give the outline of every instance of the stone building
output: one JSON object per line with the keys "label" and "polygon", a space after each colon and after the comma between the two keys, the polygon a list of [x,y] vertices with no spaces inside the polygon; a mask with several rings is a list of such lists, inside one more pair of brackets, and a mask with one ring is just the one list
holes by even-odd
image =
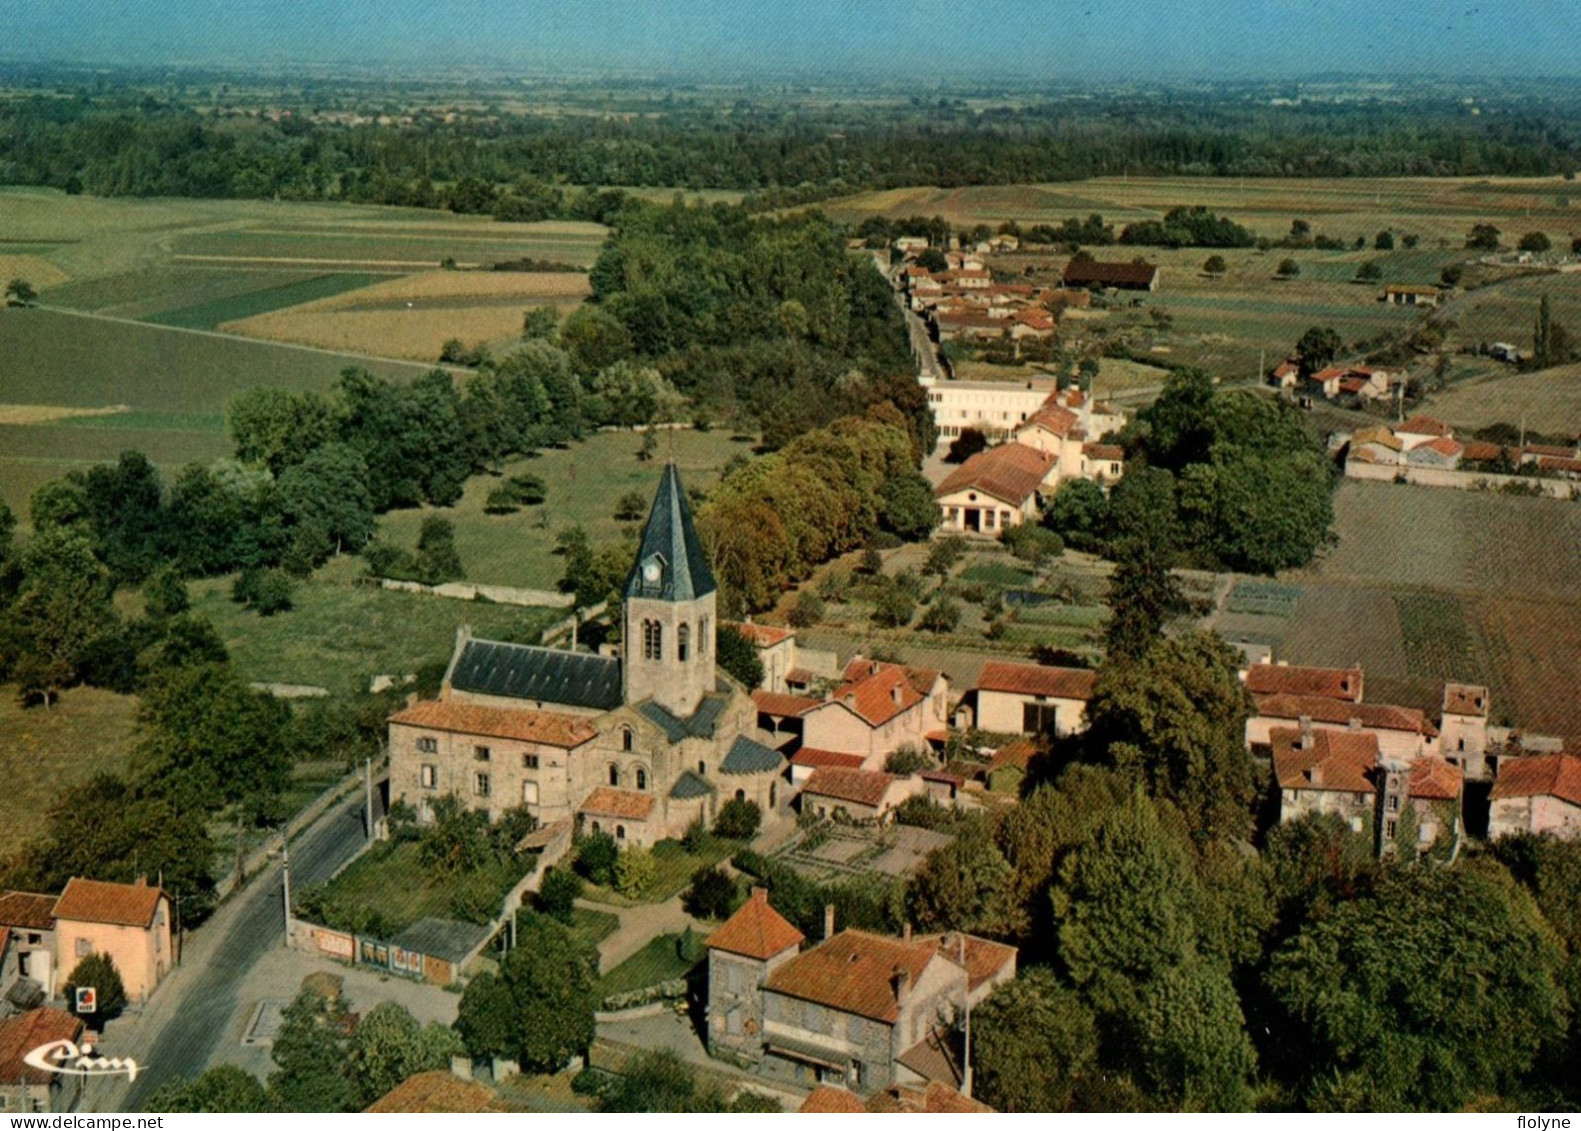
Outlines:
{"label": "stone building", "polygon": [[626,842],[645,845],[680,834],[695,817],[710,818],[724,800],[743,797],[769,809],[778,804],[784,760],[757,726],[757,710],[747,690],[715,667],[716,587],[710,564],[699,541],[678,472],[671,463],[663,473],[624,592],[622,654],[608,656],[478,639],[462,628],[437,700],[415,703],[389,719],[392,801],[405,801],[426,821],[437,797],[451,794],[494,818],[521,805],[544,823],[575,815]]}

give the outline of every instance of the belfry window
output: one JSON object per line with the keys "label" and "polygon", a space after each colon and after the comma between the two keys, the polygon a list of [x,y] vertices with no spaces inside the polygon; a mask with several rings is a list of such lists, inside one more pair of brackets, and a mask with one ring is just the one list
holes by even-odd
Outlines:
{"label": "belfry window", "polygon": [[690,626],[683,622],[679,627],[677,640],[678,660],[685,663],[689,657],[690,635]]}
{"label": "belfry window", "polygon": [[656,621],[644,620],[642,628],[642,639],[643,659],[648,660],[657,660],[662,659],[662,624]]}

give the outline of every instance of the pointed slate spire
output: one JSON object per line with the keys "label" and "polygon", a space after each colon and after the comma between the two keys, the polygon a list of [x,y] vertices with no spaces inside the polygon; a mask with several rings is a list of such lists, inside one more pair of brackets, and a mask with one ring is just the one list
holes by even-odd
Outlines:
{"label": "pointed slate spire", "polygon": [[626,598],[644,598],[674,601],[691,601],[714,591],[716,586],[710,565],[695,531],[689,505],[674,462],[666,464],[651,510],[643,530],[637,557],[624,589]]}

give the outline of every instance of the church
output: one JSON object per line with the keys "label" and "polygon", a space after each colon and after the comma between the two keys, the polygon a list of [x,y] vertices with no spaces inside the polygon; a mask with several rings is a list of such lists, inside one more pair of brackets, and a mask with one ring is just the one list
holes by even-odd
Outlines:
{"label": "church", "polygon": [[625,845],[647,845],[682,834],[695,818],[711,821],[719,806],[734,798],[751,800],[767,811],[780,803],[786,761],[758,725],[758,712],[749,691],[715,665],[716,584],[676,468],[670,463],[663,472],[631,572],[625,580],[621,655],[609,656],[481,639],[461,627],[438,699],[415,702],[389,719],[390,798],[414,807],[420,821],[432,820],[434,800],[450,794],[493,818],[522,805],[543,825],[579,818],[585,830],[606,832]]}

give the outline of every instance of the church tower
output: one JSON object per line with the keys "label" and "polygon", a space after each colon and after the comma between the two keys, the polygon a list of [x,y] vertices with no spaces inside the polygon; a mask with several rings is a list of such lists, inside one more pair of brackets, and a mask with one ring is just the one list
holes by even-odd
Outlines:
{"label": "church tower", "polygon": [[624,636],[622,674],[625,703],[636,703],[649,698],[677,718],[689,718],[715,685],[716,586],[710,565],[695,531],[688,501],[673,462],[666,466],[643,532],[635,564],[624,586]]}

